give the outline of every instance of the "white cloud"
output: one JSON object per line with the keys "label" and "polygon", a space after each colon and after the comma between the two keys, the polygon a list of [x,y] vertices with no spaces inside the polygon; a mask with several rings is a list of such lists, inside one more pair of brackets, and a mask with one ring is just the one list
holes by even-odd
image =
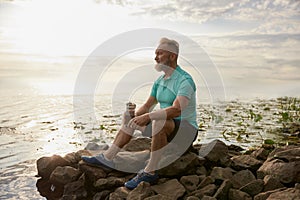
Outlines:
{"label": "white cloud", "polygon": [[260,33],[300,33],[299,29],[300,9],[300,1],[296,0],[247,0],[243,1],[237,0],[214,0],[216,1],[206,0],[197,1],[191,0],[170,0],[162,1],[152,0],[148,1],[124,0],[108,0],[108,2],[126,6],[134,6],[139,10],[133,9],[132,15],[144,15],[156,18],[157,19],[162,19],[179,22],[188,22],[199,23],[210,22],[216,20],[224,20],[245,23],[257,22],[258,26],[253,31]]}

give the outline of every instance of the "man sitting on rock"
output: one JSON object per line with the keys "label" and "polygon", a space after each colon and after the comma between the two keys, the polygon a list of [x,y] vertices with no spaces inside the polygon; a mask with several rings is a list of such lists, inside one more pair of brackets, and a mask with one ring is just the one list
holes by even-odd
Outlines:
{"label": "man sitting on rock", "polygon": [[[138,173],[137,176],[125,183],[125,186],[130,189],[134,189],[142,181],[152,183],[156,182],[158,178],[157,171],[159,168],[159,162],[162,157],[162,151],[171,141],[176,143],[178,147],[177,150],[183,153],[188,149],[197,136],[196,111],[196,98],[195,94],[196,88],[192,77],[177,64],[179,45],[175,40],[171,40],[166,38],[162,38],[155,52],[156,70],[164,73],[153,84],[150,96],[147,100],[136,112],[134,117],[126,124],[122,124],[121,128],[109,149],[102,154],[94,156],[81,156],[85,162],[95,165],[106,166],[114,169],[114,164],[113,160],[117,153],[131,140],[134,130],[140,130],[144,136],[152,137],[150,158],[145,168]],[[160,105],[160,109],[155,111],[152,110],[158,102]]]}

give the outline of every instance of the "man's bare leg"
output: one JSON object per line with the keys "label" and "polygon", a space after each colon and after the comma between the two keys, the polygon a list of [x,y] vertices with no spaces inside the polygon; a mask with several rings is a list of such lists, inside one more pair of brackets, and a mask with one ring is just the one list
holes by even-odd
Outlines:
{"label": "man's bare leg", "polygon": [[168,144],[167,138],[173,131],[175,127],[175,124],[173,120],[165,120],[167,121],[161,120],[157,120],[152,122],[153,123],[152,132],[152,137],[151,150],[150,159],[147,165],[144,170],[144,171],[148,173],[153,173],[156,169],[157,171],[159,160],[160,162],[162,152],[157,150],[162,148]]}
{"label": "man's bare leg", "polygon": [[117,134],[112,145],[110,146],[108,150],[107,150],[103,153],[104,157],[108,160],[113,160],[117,153],[131,140],[134,129],[127,127],[123,125]]}

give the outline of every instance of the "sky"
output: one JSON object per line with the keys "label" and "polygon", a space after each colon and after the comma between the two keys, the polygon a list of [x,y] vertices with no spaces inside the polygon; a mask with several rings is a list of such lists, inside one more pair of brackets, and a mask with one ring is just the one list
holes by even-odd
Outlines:
{"label": "sky", "polygon": [[[226,91],[226,99],[255,97],[268,98],[283,96],[299,96],[300,88],[300,0],[203,0],[199,1],[191,0],[168,0],[164,1],[152,0],[145,1],[131,0],[8,0],[0,0],[0,88],[2,92],[13,91],[17,94],[23,94],[29,91],[53,94],[72,94],[78,73],[85,60],[99,45],[113,37],[129,31],[146,28],[156,28],[170,30],[187,36],[199,44],[207,54],[218,70]],[[140,58],[145,60],[147,64],[153,63],[154,53],[148,50],[141,53]],[[118,63],[130,65],[132,58],[138,58],[134,53],[125,56],[118,60]],[[118,80],[112,78],[111,82]]]}

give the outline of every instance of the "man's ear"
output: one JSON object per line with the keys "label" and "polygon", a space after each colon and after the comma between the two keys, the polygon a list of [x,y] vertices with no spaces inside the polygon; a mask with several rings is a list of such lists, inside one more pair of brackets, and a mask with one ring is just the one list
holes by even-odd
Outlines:
{"label": "man's ear", "polygon": [[177,57],[177,55],[173,53],[171,53],[170,57],[171,61],[175,61]]}

